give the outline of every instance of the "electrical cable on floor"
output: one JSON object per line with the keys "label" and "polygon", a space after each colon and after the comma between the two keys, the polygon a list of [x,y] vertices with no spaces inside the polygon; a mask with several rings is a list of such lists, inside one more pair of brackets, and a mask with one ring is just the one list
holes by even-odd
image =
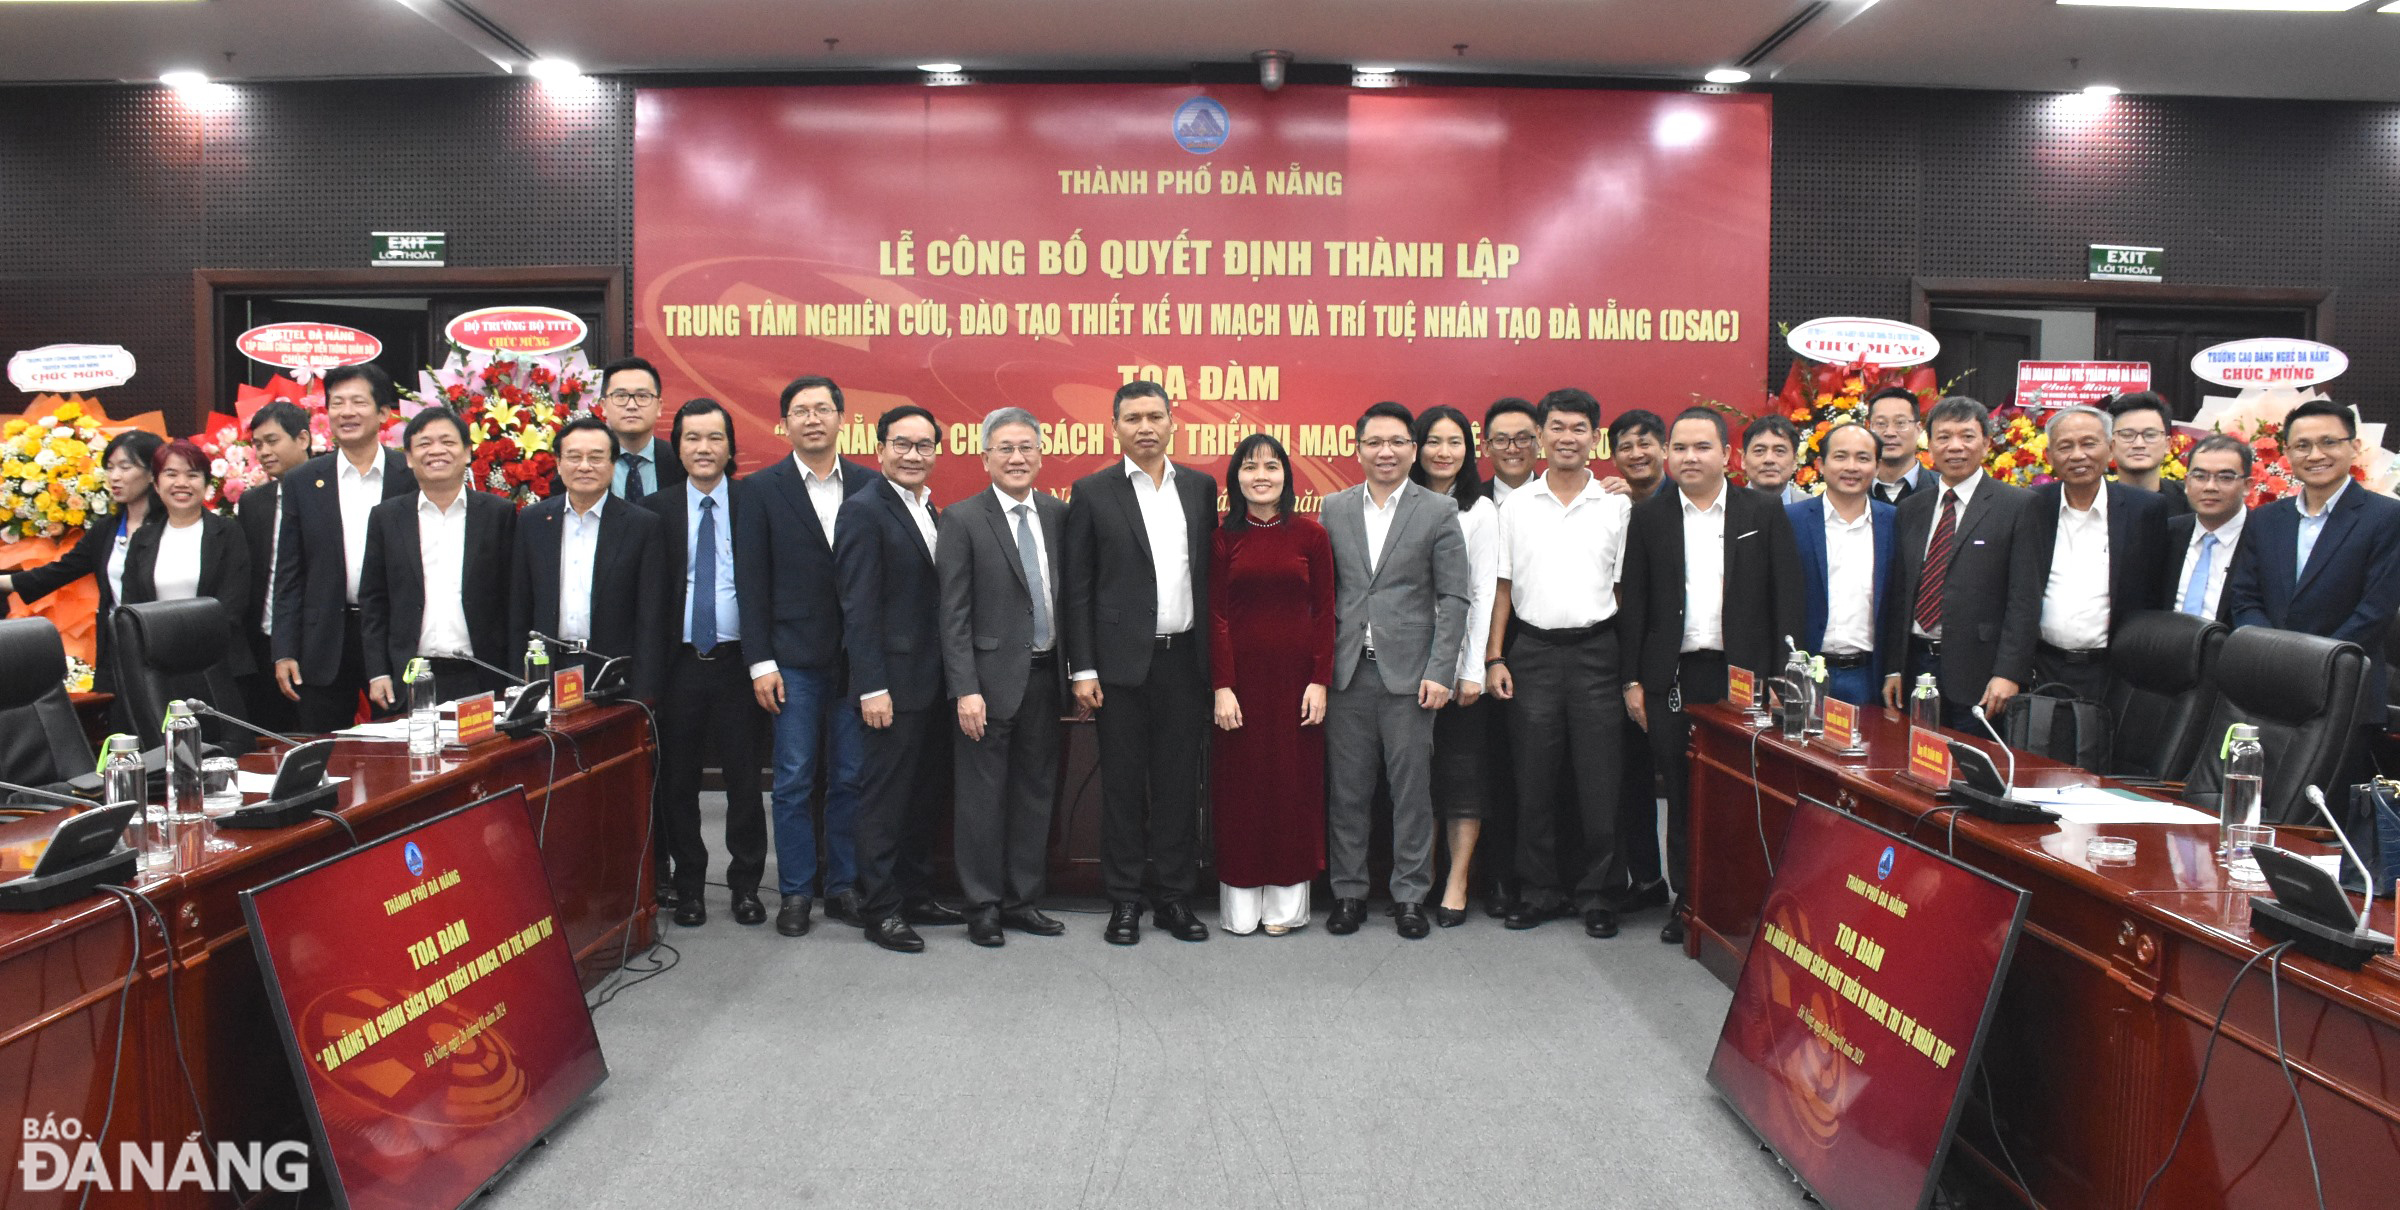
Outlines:
{"label": "electrical cable on floor", "polygon": [[2321,1175],[2309,1117],[2286,1051],[2280,1008],[2280,978],[2283,953],[2291,943],[2286,941],[2269,951],[2274,955],[2270,962],[2270,994],[2277,1060],[2298,1112],[2317,1206],[2322,1210],[2325,1205]]}
{"label": "electrical cable on floor", "polygon": [[[672,970],[680,961],[680,953],[665,941],[662,930],[641,956],[651,958],[662,950],[669,956],[646,967],[631,966],[634,955],[630,949],[633,926],[627,922],[617,965],[587,997],[587,1011],[595,1011],[629,988]],[[660,738],[656,714],[646,702],[629,696],[624,702],[643,711],[653,752],[649,784],[642,837],[635,854],[633,900],[638,909],[640,902],[639,886],[644,869],[652,863],[659,770],[658,754]],[[544,826],[551,797],[546,791],[544,805]],[[553,741],[552,754],[554,772],[556,747]]]}
{"label": "electrical cable on floor", "polygon": [[2199,1076],[2169,1147],[2159,1166],[2146,1181],[2131,1210],[2140,1210],[2146,1204],[2157,1183],[2170,1167],[2198,1104],[2211,1070],[2214,1049],[2219,1038],[2233,997],[2243,977],[2262,960],[2279,955],[2293,944],[2287,941],[2278,943],[2254,955],[2239,968],[2229,983],[2213,1021],[2203,1055]]}

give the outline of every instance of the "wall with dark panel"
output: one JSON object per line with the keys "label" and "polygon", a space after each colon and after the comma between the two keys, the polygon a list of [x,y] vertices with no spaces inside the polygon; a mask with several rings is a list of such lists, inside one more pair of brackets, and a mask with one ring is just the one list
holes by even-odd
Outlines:
{"label": "wall with dark panel", "polygon": [[[66,340],[124,342],[140,359],[136,380],[108,394],[116,411],[160,407],[192,416],[192,268],[360,268],[372,229],[444,229],[453,266],[631,265],[632,84],[596,79],[563,94],[517,80],[447,79],[234,86],[199,111],[162,87],[0,88],[0,345],[10,350]],[[1778,325],[1836,313],[1905,317],[1912,275],[2078,280],[2088,242],[2164,245],[2170,280],[2185,284],[2337,287],[2333,338],[2354,360],[2341,389],[2372,417],[2400,420],[2400,106],[2124,97],[2093,113],[2050,95],[1811,87],[1776,89],[1771,316]]]}

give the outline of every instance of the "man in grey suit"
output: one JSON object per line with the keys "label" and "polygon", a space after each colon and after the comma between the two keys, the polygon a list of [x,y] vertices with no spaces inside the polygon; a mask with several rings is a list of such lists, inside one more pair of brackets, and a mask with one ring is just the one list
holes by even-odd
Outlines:
{"label": "man in grey suit", "polygon": [[1357,423],[1358,448],[1367,481],[1325,499],[1322,516],[1333,547],[1337,592],[1335,665],[1327,719],[1329,868],[1336,903],[1327,930],[1337,935],[1357,932],[1365,913],[1373,799],[1379,771],[1389,782],[1393,807],[1392,891],[1399,934],[1408,939],[1423,938],[1430,928],[1422,905],[1431,888],[1434,825],[1429,785],[1434,713],[1449,701],[1470,600],[1470,573],[1455,501],[1407,480],[1415,455],[1410,411],[1395,402],[1370,406]]}
{"label": "man in grey suit", "polygon": [[1036,419],[1022,408],[1006,407],[988,413],[982,424],[984,461],[993,488],[952,505],[940,518],[936,563],[940,586],[940,632],[948,689],[956,700],[954,864],[967,901],[969,940],[993,948],[1004,943],[1003,926],[1040,936],[1058,936],[1065,926],[1039,910],[1055,781],[1065,677],[1059,658],[1057,600],[1066,503],[1033,489],[1041,464],[1041,434]]}

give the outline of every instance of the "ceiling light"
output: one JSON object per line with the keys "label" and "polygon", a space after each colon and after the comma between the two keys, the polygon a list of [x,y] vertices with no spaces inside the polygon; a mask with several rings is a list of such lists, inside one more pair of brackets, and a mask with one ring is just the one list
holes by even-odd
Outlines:
{"label": "ceiling light", "polygon": [[1397,69],[1391,66],[1369,66],[1362,65],[1354,67],[1354,73],[1364,75],[1386,75],[1393,74]]}
{"label": "ceiling light", "polygon": [[1751,73],[1743,69],[1728,67],[1722,67],[1705,72],[1704,78],[1708,83],[1723,84],[1738,84],[1746,82],[1751,78]]}
{"label": "ceiling light", "polygon": [[574,79],[582,74],[578,65],[570,61],[557,58],[540,58],[526,65],[526,73],[536,79],[544,81],[557,81]]}
{"label": "ceiling light", "polygon": [[204,73],[194,70],[176,70],[163,73],[159,78],[161,83],[178,90],[188,90],[202,88],[209,83],[208,78]]}
{"label": "ceiling light", "polygon": [[2235,11],[2278,12],[2336,12],[2357,8],[2363,0],[2056,0],[2059,5]]}
{"label": "ceiling light", "polygon": [[2116,86],[2107,84],[2092,84],[2084,87],[2081,92],[2086,96],[2102,98],[2116,96],[2122,91]]}
{"label": "ceiling light", "polygon": [[954,62],[935,62],[916,65],[918,70],[929,73],[940,74],[950,74],[957,73],[963,70],[962,65]]}

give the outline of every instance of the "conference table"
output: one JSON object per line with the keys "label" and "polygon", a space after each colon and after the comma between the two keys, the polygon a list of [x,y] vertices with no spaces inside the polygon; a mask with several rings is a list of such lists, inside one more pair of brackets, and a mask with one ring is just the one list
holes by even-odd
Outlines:
{"label": "conference table", "polygon": [[[104,891],[46,911],[0,915],[0,1105],[13,1136],[28,1122],[77,1120],[83,1138],[97,1137],[114,1091],[114,1116],[103,1151],[114,1173],[118,1141],[162,1142],[170,1156],[205,1121],[209,1139],[247,1143],[310,1138],[240,905],[238,893],[337,854],[351,845],[351,835],[330,820],[314,818],[279,830],[222,830],[205,823],[183,828],[176,869],[141,875],[131,886],[156,904],[171,934],[165,939],[146,908],[137,929],[123,900]],[[553,716],[554,735],[507,739],[412,758],[404,742],[340,739],[326,772],[341,779],[335,810],[363,844],[513,786],[524,785],[562,925],[587,991],[655,935],[654,872],[648,846],[653,750],[648,719],[632,705],[592,705]],[[27,1191],[16,1178],[14,1142],[0,1204],[14,1208],[75,1205],[80,1193]],[[225,1205],[226,1197],[187,1190],[177,1194],[95,1195],[92,1205]],[[56,815],[0,826],[0,844],[46,834]],[[242,758],[244,770],[267,772],[276,764],[271,751]]]}
{"label": "conference table", "polygon": [[[2238,969],[2274,943],[2249,927],[2249,899],[2265,888],[2233,885],[2215,859],[2215,824],[2003,825],[1964,815],[1905,777],[1909,729],[1904,715],[1874,707],[1860,710],[1863,757],[1754,728],[1740,711],[1722,703],[1692,709],[1688,954],[1731,986],[1756,935],[1774,856],[1802,795],[1914,840],[2031,893],[2029,909],[1982,1056],[1990,1095],[1972,1085],[1958,1141],[1988,1177],[2011,1186],[2018,1170],[2042,1207],[2130,1208],[2165,1156],[2201,1074],[2212,1023]],[[2304,1099],[2329,1207],[2400,1205],[2400,967],[2387,955],[2351,972],[2287,951],[2279,980],[2283,1053]],[[2257,963],[2234,993],[2200,1096],[2175,1157],[2147,1202],[2152,1207],[2291,1207],[2315,1204],[2303,1131],[2279,1060],[2268,962]],[[2028,753],[2016,754],[2015,781],[2021,787],[2116,783]],[[2087,860],[2086,840],[2098,833],[2134,837],[2139,847],[2128,865]],[[2308,854],[2328,848],[2279,829],[2278,845]],[[2393,902],[2377,901],[2371,927],[2393,933]],[[1987,752],[2006,770],[1997,744],[1948,733]]]}

